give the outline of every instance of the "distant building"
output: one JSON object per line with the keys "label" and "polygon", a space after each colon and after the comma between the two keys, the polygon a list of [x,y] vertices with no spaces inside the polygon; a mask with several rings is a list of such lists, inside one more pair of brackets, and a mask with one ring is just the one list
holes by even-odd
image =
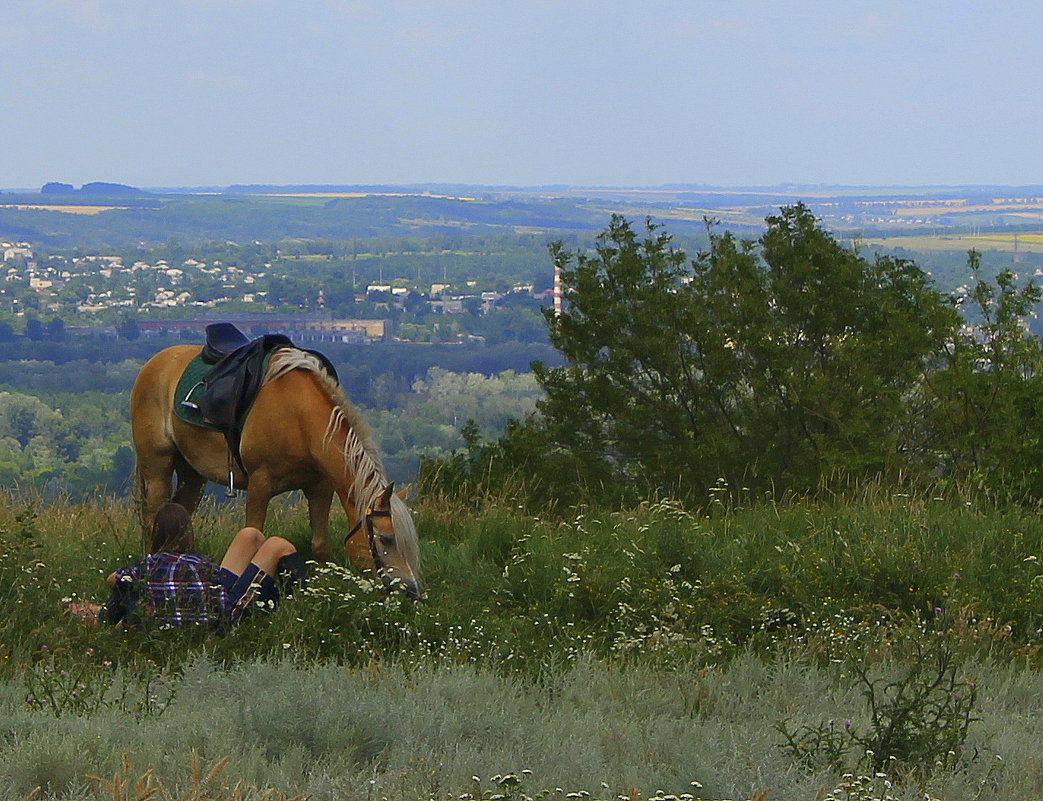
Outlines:
{"label": "distant building", "polygon": [[462,314],[465,310],[462,299],[458,298],[444,298],[437,300],[432,300],[430,303],[432,313],[453,314]]}
{"label": "distant building", "polygon": [[20,257],[28,260],[33,258],[33,249],[26,243],[20,243],[16,244],[8,243],[2,243],[3,247],[3,260],[8,261]]}
{"label": "distant building", "polygon": [[291,316],[242,314],[210,319],[186,320],[137,320],[139,329],[144,336],[164,335],[185,333],[198,335],[200,340],[204,334],[206,326],[218,321],[233,323],[250,338],[270,333],[280,333],[288,336],[295,342],[339,342],[351,344],[364,344],[391,339],[391,322],[384,319],[348,319],[336,320],[307,315],[295,315]]}

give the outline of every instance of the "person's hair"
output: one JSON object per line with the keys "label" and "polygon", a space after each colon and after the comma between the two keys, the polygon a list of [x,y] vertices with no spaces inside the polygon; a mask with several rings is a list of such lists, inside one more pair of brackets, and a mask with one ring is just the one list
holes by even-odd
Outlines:
{"label": "person's hair", "polygon": [[158,509],[153,526],[150,547],[150,553],[156,553],[162,551],[178,553],[186,553],[194,550],[195,540],[188,511],[179,504],[170,502]]}

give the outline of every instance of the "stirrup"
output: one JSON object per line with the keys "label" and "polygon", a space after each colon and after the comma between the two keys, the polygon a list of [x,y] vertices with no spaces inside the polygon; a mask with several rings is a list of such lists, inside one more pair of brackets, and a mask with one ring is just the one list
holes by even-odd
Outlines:
{"label": "stirrup", "polygon": [[204,382],[200,381],[195,384],[186,394],[180,405],[196,411],[200,410],[198,404],[190,400],[192,394],[200,387],[204,385]]}

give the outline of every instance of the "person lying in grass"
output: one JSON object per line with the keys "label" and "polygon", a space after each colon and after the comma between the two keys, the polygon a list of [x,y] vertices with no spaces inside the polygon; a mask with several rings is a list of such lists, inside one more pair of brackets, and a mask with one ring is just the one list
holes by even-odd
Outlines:
{"label": "person lying in grass", "polygon": [[71,613],[87,621],[126,625],[151,624],[165,629],[191,625],[209,625],[219,628],[237,624],[255,605],[274,610],[283,593],[304,576],[304,562],[292,543],[280,537],[266,537],[257,528],[247,527],[238,532],[218,565],[209,557],[195,553],[195,539],[187,509],[175,503],[168,503],[158,510],[152,532],[149,553],[141,559],[112,573],[107,579],[112,591],[106,604],[79,602],[68,607]]}

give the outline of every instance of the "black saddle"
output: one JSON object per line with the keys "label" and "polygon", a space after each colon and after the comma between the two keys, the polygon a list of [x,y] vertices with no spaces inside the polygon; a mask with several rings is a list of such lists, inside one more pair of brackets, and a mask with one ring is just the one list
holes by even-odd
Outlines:
{"label": "black saddle", "polygon": [[[206,326],[206,343],[200,355],[202,361],[215,365],[201,378],[201,392],[192,399],[205,420],[216,427],[224,434],[231,453],[244,472],[240,451],[241,436],[246,417],[263,383],[269,354],[277,349],[295,347],[289,338],[280,334],[269,334],[250,340],[231,323],[218,323]],[[336,370],[327,358],[316,351],[305,350],[317,357],[332,378],[338,382]]]}
{"label": "black saddle", "polygon": [[205,363],[213,365],[232,352],[248,344],[249,340],[236,326],[230,323],[216,323],[205,326],[206,340],[200,357]]}

